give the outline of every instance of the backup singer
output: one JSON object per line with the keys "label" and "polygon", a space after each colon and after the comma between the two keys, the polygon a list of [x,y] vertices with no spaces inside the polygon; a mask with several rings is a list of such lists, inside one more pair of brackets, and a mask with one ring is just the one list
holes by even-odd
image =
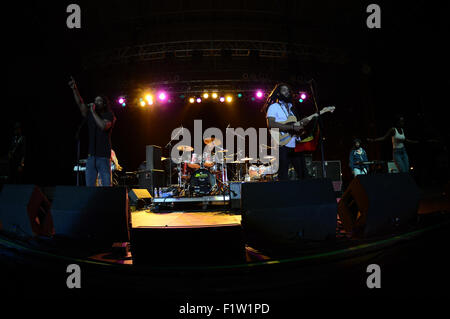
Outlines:
{"label": "backup singer", "polygon": [[108,99],[104,96],[97,96],[93,103],[86,105],[83,100],[78,90],[75,80],[72,77],[68,85],[72,88],[75,100],[80,109],[82,116],[87,119],[89,135],[89,146],[88,157],[86,165],[86,186],[96,186],[97,175],[99,175],[102,186],[112,186],[111,157],[111,137],[112,129],[116,120],[109,106]]}
{"label": "backup singer", "polygon": [[395,163],[397,167],[400,172],[409,172],[409,158],[405,147],[405,143],[415,144],[420,142],[413,140],[407,139],[404,131],[405,121],[403,116],[398,116],[394,127],[390,128],[384,136],[374,139],[370,138],[366,139],[370,142],[377,142],[385,140],[391,137],[393,149],[393,158]]}

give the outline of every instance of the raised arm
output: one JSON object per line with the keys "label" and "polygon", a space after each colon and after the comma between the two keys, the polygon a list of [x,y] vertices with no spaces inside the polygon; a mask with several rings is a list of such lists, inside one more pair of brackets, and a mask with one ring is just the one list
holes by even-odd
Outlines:
{"label": "raised arm", "polygon": [[383,141],[394,135],[394,128],[390,128],[384,136],[377,138],[367,138],[367,141],[372,142],[378,142]]}
{"label": "raised arm", "polygon": [[71,75],[71,80],[69,81],[69,85],[72,89],[74,96],[74,98],[76,102],[80,109],[80,111],[83,117],[86,117],[88,113],[88,109],[83,100],[79,92],[75,81],[73,77]]}

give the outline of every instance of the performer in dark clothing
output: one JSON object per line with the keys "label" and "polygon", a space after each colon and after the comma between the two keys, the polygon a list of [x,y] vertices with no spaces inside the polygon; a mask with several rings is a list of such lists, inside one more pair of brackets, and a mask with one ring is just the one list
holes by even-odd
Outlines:
{"label": "performer in dark clothing", "polygon": [[19,183],[23,183],[24,176],[25,160],[26,150],[25,137],[22,133],[21,123],[17,122],[14,128],[14,134],[8,154],[9,168],[7,183],[12,184]]}
{"label": "performer in dark clothing", "polygon": [[349,165],[351,169],[354,176],[355,177],[358,175],[367,174],[369,169],[369,165],[363,164],[361,163],[363,162],[367,162],[368,160],[367,154],[365,150],[361,147],[361,143],[360,139],[355,139],[354,142],[352,150],[350,151],[349,160]]}
{"label": "performer in dark clothing", "polygon": [[69,84],[73,91],[75,100],[79,107],[82,115],[87,120],[89,135],[89,144],[88,159],[86,165],[86,186],[96,186],[97,175],[99,175],[102,186],[111,186],[112,182],[111,163],[111,137],[112,129],[116,120],[109,106],[108,99],[104,96],[97,96],[93,103],[86,105],[83,100],[79,92],[74,79],[72,77]]}

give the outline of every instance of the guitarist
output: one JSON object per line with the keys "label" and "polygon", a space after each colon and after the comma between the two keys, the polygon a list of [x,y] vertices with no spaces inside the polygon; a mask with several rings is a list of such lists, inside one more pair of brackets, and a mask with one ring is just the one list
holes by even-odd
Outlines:
{"label": "guitarist", "polygon": [[306,165],[304,156],[302,152],[295,152],[296,141],[300,141],[300,137],[292,137],[292,135],[299,134],[307,123],[309,122],[309,119],[303,120],[300,125],[288,124],[282,124],[286,122],[290,116],[295,116],[293,108],[292,90],[288,84],[282,83],[277,84],[268,97],[261,111],[266,113],[267,125],[269,129],[278,128],[282,136],[287,133],[290,135],[285,139],[291,139],[284,145],[279,145],[279,158],[278,181],[288,180],[288,174],[289,164],[292,164],[296,172],[299,179],[304,179],[307,175]]}

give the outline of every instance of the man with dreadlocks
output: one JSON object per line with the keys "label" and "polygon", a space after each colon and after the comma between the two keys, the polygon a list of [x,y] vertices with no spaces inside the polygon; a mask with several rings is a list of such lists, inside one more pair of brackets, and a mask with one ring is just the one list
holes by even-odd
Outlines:
{"label": "man with dreadlocks", "polygon": [[112,186],[111,157],[111,134],[116,118],[112,112],[107,98],[102,95],[95,98],[94,103],[85,104],[78,90],[75,80],[72,77],[68,85],[72,88],[75,100],[79,107],[82,115],[87,121],[89,133],[89,152],[86,167],[86,186],[96,186],[96,180],[99,175],[102,186]]}
{"label": "man with dreadlocks", "polygon": [[290,116],[295,116],[295,112],[293,109],[292,91],[288,84],[283,83],[279,83],[274,88],[267,99],[261,111],[266,113],[267,125],[269,129],[277,128],[282,135],[289,133],[288,139],[290,138],[289,142],[283,146],[279,144],[279,158],[278,181],[289,180],[288,170],[291,163],[296,172],[299,179],[304,179],[307,175],[306,165],[304,156],[302,152],[295,152],[296,142],[300,140],[300,138],[294,135],[301,132],[304,127],[309,121],[308,119],[302,120],[301,125],[287,124],[282,123],[286,122]]}

